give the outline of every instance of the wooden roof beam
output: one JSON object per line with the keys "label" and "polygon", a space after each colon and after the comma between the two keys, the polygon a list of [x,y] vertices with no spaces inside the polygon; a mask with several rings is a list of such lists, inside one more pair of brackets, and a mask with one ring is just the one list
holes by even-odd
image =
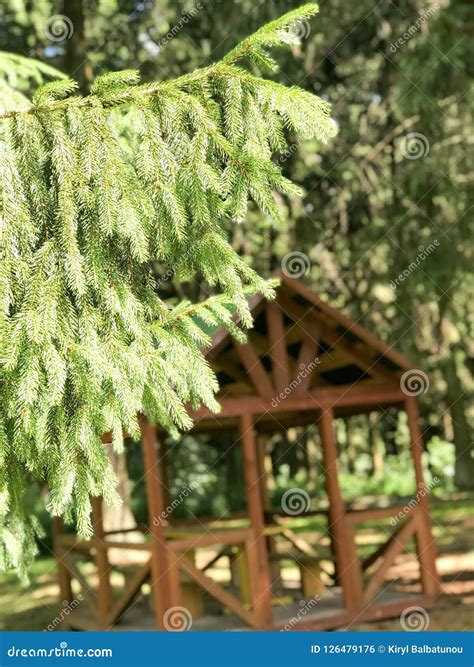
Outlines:
{"label": "wooden roof beam", "polygon": [[272,361],[273,380],[277,392],[281,392],[288,386],[290,379],[287,344],[285,334],[283,315],[282,311],[275,301],[267,303],[266,312],[268,336],[270,343],[270,347],[269,354]]}
{"label": "wooden roof beam", "polygon": [[314,336],[308,336],[304,338],[299,353],[297,367],[298,365],[298,377],[300,378],[296,392],[299,394],[303,393],[309,388],[316,369],[318,360],[317,355],[319,350],[320,328],[315,331]]}
{"label": "wooden roof beam", "polygon": [[235,347],[238,355],[247,372],[253,383],[258,394],[265,398],[271,398],[276,394],[271,380],[260,360],[253,346],[250,342],[243,344],[235,342]]}
{"label": "wooden roof beam", "polygon": [[385,343],[359,323],[355,322],[341,311],[331,306],[304,285],[298,280],[287,276],[281,271],[276,272],[281,281],[281,285],[279,291],[279,296],[283,289],[288,293],[288,290],[296,292],[328,317],[337,322],[352,332],[372,348],[388,358],[394,363],[407,370],[413,368],[413,364],[403,355],[399,352],[391,345]]}
{"label": "wooden roof beam", "polygon": [[235,381],[239,381],[251,387],[252,384],[248,376],[239,366],[236,360],[230,353],[226,353],[220,355],[211,365],[215,372],[223,371],[228,375],[232,377]]}
{"label": "wooden roof beam", "polygon": [[[349,384],[340,386],[317,388],[308,392],[301,396],[289,395],[280,401],[276,401],[270,397],[248,396],[225,398],[220,401],[221,411],[218,416],[219,419],[238,416],[250,410],[255,415],[261,414],[334,408],[347,406],[360,407],[364,410],[369,405],[373,405],[375,410],[378,405],[396,405],[404,402],[406,396],[398,384],[373,384],[369,385],[361,384]],[[194,420],[209,419],[216,420],[216,416],[206,408],[201,408],[189,414]]]}
{"label": "wooden roof beam", "polygon": [[389,369],[374,359],[365,352],[357,348],[351,343],[344,341],[344,335],[322,323],[314,313],[309,312],[304,308],[286,296],[282,294],[279,299],[281,306],[287,314],[301,322],[304,330],[307,326],[309,331],[313,331],[318,328],[321,333],[321,338],[335,348],[339,350],[362,370],[367,373],[373,375],[382,379],[395,381],[397,376]]}

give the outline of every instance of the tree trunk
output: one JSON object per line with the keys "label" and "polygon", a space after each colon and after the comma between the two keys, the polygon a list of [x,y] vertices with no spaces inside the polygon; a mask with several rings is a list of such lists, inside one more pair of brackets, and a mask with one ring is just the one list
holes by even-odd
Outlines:
{"label": "tree trunk", "polygon": [[[139,543],[144,541],[143,533],[138,530],[129,530],[137,527],[131,508],[131,500],[130,485],[125,452],[118,454],[110,448],[108,455],[118,480],[117,490],[123,500],[120,507],[110,507],[104,502],[102,507],[103,527],[105,532],[110,531],[128,530],[128,532],[115,532],[111,539],[130,543]],[[108,552],[109,562],[117,564],[144,562],[146,553],[137,552],[136,550],[111,548]]]}
{"label": "tree trunk", "polygon": [[381,477],[384,473],[384,455],[382,450],[383,446],[380,435],[378,424],[378,420],[379,416],[378,413],[371,413],[368,415],[369,427],[369,435],[370,447],[372,462],[372,469],[371,473],[376,477]]}
{"label": "tree trunk", "polygon": [[318,477],[318,445],[319,441],[316,440],[316,435],[313,427],[307,430],[307,436],[306,445],[308,460],[308,483],[311,490],[315,493],[317,493]]}
{"label": "tree trunk", "polygon": [[298,447],[298,435],[296,429],[290,427],[282,436],[286,449],[284,457],[284,461],[289,467],[289,473],[290,479],[294,479],[296,476],[300,467]]}
{"label": "tree trunk", "polygon": [[455,361],[451,355],[445,359],[443,364],[444,376],[448,386],[447,395],[447,401],[452,421],[453,440],[455,448],[455,473],[454,482],[458,490],[474,490],[474,473],[473,440],[469,424],[466,416],[467,410],[467,403],[464,390],[457,372]]}
{"label": "tree trunk", "polygon": [[354,437],[353,421],[350,417],[345,420],[346,430],[346,447],[347,469],[350,474],[354,474],[355,470],[355,462],[357,455],[357,443]]}
{"label": "tree trunk", "polygon": [[70,77],[78,82],[81,92],[86,94],[89,90],[89,87],[93,79],[93,72],[88,57],[88,44],[85,29],[85,0],[68,0],[63,2],[63,14],[71,21],[71,27],[65,37],[65,47],[64,70]]}
{"label": "tree trunk", "polygon": [[127,529],[136,527],[136,523],[131,508],[131,502],[130,485],[125,452],[119,454],[110,449],[108,455],[118,480],[117,490],[122,500],[122,505],[118,507],[109,507],[104,502],[103,511],[103,519],[105,531]]}

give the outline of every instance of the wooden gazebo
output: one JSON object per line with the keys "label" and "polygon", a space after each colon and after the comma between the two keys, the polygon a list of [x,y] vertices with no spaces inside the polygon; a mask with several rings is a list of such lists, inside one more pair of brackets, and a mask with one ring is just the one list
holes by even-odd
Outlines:
{"label": "wooden gazebo", "polygon": [[[95,536],[87,543],[61,531],[60,521],[55,521],[55,544],[62,601],[71,601],[80,585],[86,601],[68,615],[63,624],[73,628],[110,629],[119,622],[119,629],[148,628],[141,611],[138,622],[132,612],[148,581],[154,628],[169,630],[171,614],[184,614],[185,626],[195,629],[328,629],[397,615],[410,606],[431,607],[439,591],[435,548],[421,459],[423,448],[416,398],[401,383],[402,374],[415,368],[404,356],[318,297],[298,281],[282,274],[276,300],[269,302],[257,296],[250,301],[255,324],[245,344],[237,343],[226,331],[218,329],[206,354],[219,379],[221,412],[217,415],[203,409],[192,413],[195,433],[235,431],[240,442],[247,503],[247,515],[231,526],[224,521],[196,521],[193,525],[174,521],[168,510],[167,480],[162,461],[164,434],[143,419],[142,436],[150,526],[142,528],[146,538],[138,543],[123,542],[103,528],[100,498],[94,501]],[[338,451],[333,420],[394,406],[407,412],[416,485],[411,500],[391,506],[364,506],[342,499],[338,477]],[[286,513],[270,508],[263,459],[265,440],[271,433],[310,423],[319,424],[328,503],[325,508],[308,508],[308,512],[326,515],[333,563],[332,584],[323,586],[319,580],[318,547],[295,535],[281,517]],[[278,538],[282,535],[290,543],[301,572],[301,603],[275,604],[275,562],[278,558]],[[413,537],[415,541],[422,592],[409,595],[390,589],[385,580],[388,571]],[[363,560],[358,552],[355,533],[359,523],[396,518],[386,541]],[[113,581],[114,566],[109,559],[110,549],[134,550],[142,557],[119,589]],[[212,565],[227,557],[235,575],[229,583],[212,577]],[[88,579],[74,561],[79,553],[95,562],[95,575]],[[196,553],[211,550],[210,558],[196,558]]]}

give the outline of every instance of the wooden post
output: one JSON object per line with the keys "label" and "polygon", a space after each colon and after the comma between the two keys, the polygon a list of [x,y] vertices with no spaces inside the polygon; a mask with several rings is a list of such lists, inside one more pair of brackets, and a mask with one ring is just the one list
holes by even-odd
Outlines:
{"label": "wooden post", "polygon": [[[266,448],[267,438],[266,434],[258,433],[256,437],[256,442],[258,462],[258,468],[260,483],[261,500],[265,518],[267,522],[271,512],[271,499],[268,487],[268,472],[266,466]],[[281,578],[281,572],[280,561],[274,557],[277,553],[276,537],[269,535],[266,538],[268,554],[270,559],[269,564],[272,587],[274,591],[282,586]]]}
{"label": "wooden post", "polygon": [[271,501],[268,488],[267,479],[267,472],[265,464],[266,448],[266,443],[267,439],[265,434],[261,433],[256,433],[256,448],[258,464],[259,484],[262,506],[267,513],[271,508]]}
{"label": "wooden post", "polygon": [[165,513],[165,504],[162,489],[163,480],[159,456],[157,450],[157,441],[156,430],[143,416],[140,423],[144,458],[144,469],[146,482],[149,523],[153,546],[151,562],[152,574],[151,587],[154,604],[157,629],[166,630],[164,622],[166,612],[170,607],[179,605],[179,589],[178,570],[174,555],[167,548],[164,523]]}
{"label": "wooden post", "polygon": [[258,562],[256,566],[257,570],[255,580],[259,584],[254,592],[254,611],[257,618],[258,627],[263,628],[271,625],[272,620],[271,603],[271,581],[268,557],[264,533],[265,523],[260,488],[256,443],[252,415],[248,414],[242,414],[240,422],[240,435],[248,511],[255,537],[258,553]]}
{"label": "wooden post", "polygon": [[71,577],[67,567],[62,560],[63,552],[63,548],[60,544],[60,537],[62,533],[63,525],[63,520],[59,517],[52,517],[52,524],[53,548],[57,564],[58,580],[61,598],[61,605],[67,604],[71,602],[73,598],[71,583]]}
{"label": "wooden post", "polygon": [[436,545],[432,533],[430,507],[424,480],[422,465],[423,442],[419,419],[418,405],[415,396],[408,396],[405,401],[405,408],[407,415],[410,435],[412,456],[414,465],[417,490],[416,497],[418,501],[418,508],[420,515],[419,525],[416,535],[416,542],[423,592],[430,596],[436,596],[440,590],[440,584],[436,566]]}
{"label": "wooden post", "polygon": [[341,586],[345,607],[349,610],[354,610],[361,604],[362,596],[362,580],[361,565],[356,550],[354,529],[346,519],[344,502],[340,492],[338,477],[337,456],[337,447],[334,430],[332,409],[322,409],[319,423],[323,455],[323,459],[329,504],[329,528],[333,542],[333,550],[335,555],[338,580]]}
{"label": "wooden post", "polygon": [[[170,487],[169,478],[169,459],[168,444],[162,439],[160,443],[160,468],[162,476],[162,490],[164,506],[167,507],[171,507]],[[170,514],[168,521],[172,522],[172,514]]]}
{"label": "wooden post", "polygon": [[98,587],[96,601],[96,618],[99,629],[106,629],[108,625],[107,621],[109,612],[112,606],[113,594],[110,579],[110,564],[108,560],[108,554],[105,545],[105,534],[103,522],[103,515],[102,498],[95,496],[92,500],[92,506],[94,535],[99,544],[95,546],[95,555],[94,557],[97,569],[98,579]]}
{"label": "wooden post", "polygon": [[323,594],[325,589],[324,585],[321,579],[321,568],[318,561],[312,558],[301,558],[298,562],[300,573],[301,586],[304,600],[309,600]]}
{"label": "wooden post", "polygon": [[230,557],[230,565],[232,580],[232,584],[236,586],[239,589],[242,602],[246,605],[251,604],[252,600],[252,591],[253,583],[251,579],[252,565],[249,561],[249,556],[247,552],[247,545],[238,545]]}

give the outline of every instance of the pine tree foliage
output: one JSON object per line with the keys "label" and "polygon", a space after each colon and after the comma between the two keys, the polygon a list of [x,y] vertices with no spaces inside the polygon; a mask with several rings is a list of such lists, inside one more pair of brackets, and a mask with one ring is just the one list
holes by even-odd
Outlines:
{"label": "pine tree foliage", "polygon": [[[229,303],[247,327],[252,324],[246,300],[250,291],[272,296],[271,287],[243,262],[229,245],[221,228],[225,219],[242,220],[250,199],[267,215],[280,218],[273,192],[296,193],[300,190],[283,176],[271,156],[285,149],[286,131],[324,140],[335,134],[327,103],[309,93],[254,76],[240,64],[244,57],[271,68],[275,65],[265,48],[294,42],[290,29],[295,22],[316,12],[315,5],[307,5],[271,23],[237,46],[224,60],[171,81],[142,85],[135,71],[115,72],[97,78],[88,97],[77,96],[75,82],[60,80],[39,87],[28,109],[6,110],[1,117],[0,276],[0,566],[22,568],[34,553],[35,522],[24,514],[22,496],[30,475],[48,483],[50,511],[52,515],[74,515],[80,536],[91,534],[90,496],[102,495],[109,504],[118,502],[113,471],[100,435],[112,431],[115,451],[123,449],[123,432],[139,436],[137,415],[141,414],[169,429],[189,429],[190,422],[185,406],[205,405],[216,411],[216,380],[200,351],[207,341],[197,321],[231,326]],[[150,266],[155,260],[171,266],[180,280],[201,274],[219,294],[200,304],[183,303],[172,309],[162,301]],[[129,108],[133,110],[137,142],[126,142],[117,129],[117,117]]]}
{"label": "pine tree foliage", "polygon": [[30,87],[32,81],[38,86],[48,79],[66,79],[67,77],[60,71],[40,61],[16,54],[0,51],[0,97],[2,110],[28,109],[29,105],[29,100],[23,92]]}

